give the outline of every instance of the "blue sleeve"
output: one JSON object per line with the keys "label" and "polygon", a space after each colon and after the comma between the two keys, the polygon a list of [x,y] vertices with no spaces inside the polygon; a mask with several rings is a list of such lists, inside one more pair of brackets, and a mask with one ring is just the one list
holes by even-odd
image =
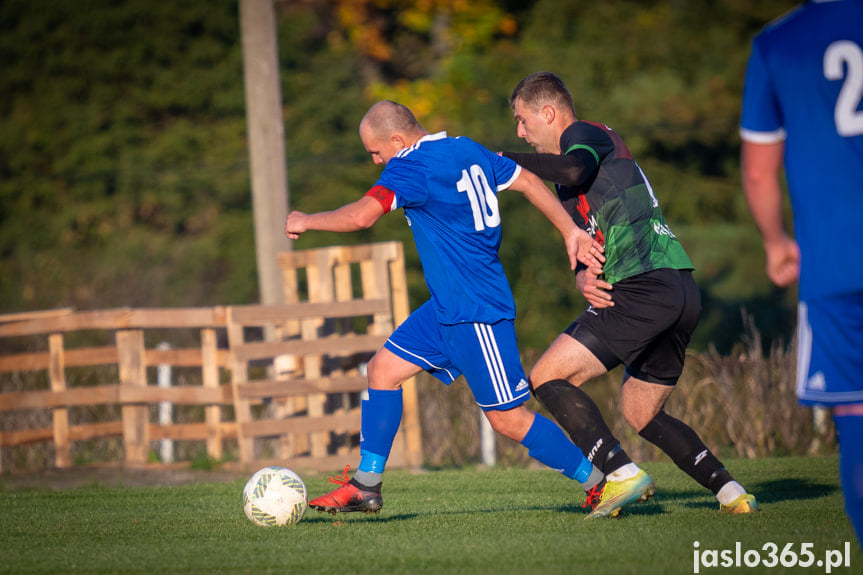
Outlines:
{"label": "blue sleeve", "polygon": [[393,191],[396,198],[396,208],[413,207],[425,203],[428,192],[425,177],[421,171],[414,168],[409,160],[398,158],[393,158],[388,161],[377,183]]}
{"label": "blue sleeve", "polygon": [[775,97],[767,61],[758,38],[752,43],[752,49],[748,62],[746,71],[742,103],[741,132],[770,133],[775,133],[782,129],[783,123],[778,103]]}

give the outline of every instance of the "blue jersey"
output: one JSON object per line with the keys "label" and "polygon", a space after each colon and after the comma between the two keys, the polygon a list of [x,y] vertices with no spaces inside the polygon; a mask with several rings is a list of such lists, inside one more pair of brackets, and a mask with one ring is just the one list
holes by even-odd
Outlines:
{"label": "blue jersey", "polygon": [[377,183],[395,193],[393,209],[402,207],[412,231],[439,323],[451,325],[466,322],[494,323],[504,319],[515,319],[515,304],[510,287],[498,255],[501,239],[501,221],[497,198],[498,192],[509,187],[521,172],[519,166],[511,160],[501,157],[467,138],[451,138],[442,132],[424,137],[411,147],[401,150],[388,161]]}
{"label": "blue jersey", "polygon": [[741,137],[750,142],[770,143],[785,140],[785,168],[794,216],[794,233],[801,252],[800,298],[806,300],[863,291],[863,179],[863,0],[833,0],[820,2],[808,2],[767,26],[754,40],[745,78],[741,125]]}

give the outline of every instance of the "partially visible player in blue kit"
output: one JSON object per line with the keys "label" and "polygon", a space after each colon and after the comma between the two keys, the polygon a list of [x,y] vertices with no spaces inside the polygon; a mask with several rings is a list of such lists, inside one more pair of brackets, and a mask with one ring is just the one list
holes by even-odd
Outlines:
{"label": "partially visible player in blue kit", "polygon": [[[359,135],[374,163],[385,166],[377,183],[360,199],[333,211],[310,214],[294,211],[287,216],[285,234],[292,239],[309,230],[348,232],[368,228],[387,212],[402,208],[413,233],[431,297],[400,325],[368,364],[369,398],[362,404],[361,457],[357,473],[335,490],[311,501],[309,506],[324,512],[377,512],[382,508],[381,479],[402,415],[402,384],[424,369],[448,385],[463,373],[477,402],[497,432],[524,445],[532,457],[581,484],[586,492],[606,479],[552,421],[525,408],[531,392],[519,357],[514,326],[515,303],[498,254],[501,240],[501,218],[496,194],[509,187],[524,194],[562,233],[573,270],[578,261],[598,271],[604,260],[601,246],[575,225],[558,200],[537,176],[468,139],[448,137],[446,133],[428,134],[406,106],[383,100],[370,108],[360,123]],[[616,514],[632,497],[610,488],[608,497],[588,516],[597,517]]]}
{"label": "partially visible player in blue kit", "polygon": [[[840,452],[840,474],[847,514],[853,523],[859,542],[863,541],[863,234],[860,229],[863,212],[863,0],[834,0],[806,3],[766,26],[753,42],[745,80],[741,121],[743,186],[749,206],[762,237],[766,255],[767,274],[776,285],[786,287],[799,279],[797,395],[801,404],[830,406],[837,429]],[[794,216],[794,240],[783,226],[781,172],[783,162]]]}

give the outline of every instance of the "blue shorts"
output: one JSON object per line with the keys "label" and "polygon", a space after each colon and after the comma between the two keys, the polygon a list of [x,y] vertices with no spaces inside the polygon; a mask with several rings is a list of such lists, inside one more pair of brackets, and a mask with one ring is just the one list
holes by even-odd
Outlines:
{"label": "blue shorts", "polygon": [[438,322],[432,302],[428,300],[394,331],[385,344],[386,348],[405,360],[417,365],[449,386],[460,374],[464,375],[478,405],[485,411],[509,409],[527,401],[530,396],[529,386],[520,360],[513,320],[503,320],[494,324],[476,323],[464,323],[452,325],[443,325]]}
{"label": "blue shorts", "polygon": [[831,405],[863,403],[863,292],[820,301],[800,302],[798,310],[798,361],[797,394],[801,405]]}

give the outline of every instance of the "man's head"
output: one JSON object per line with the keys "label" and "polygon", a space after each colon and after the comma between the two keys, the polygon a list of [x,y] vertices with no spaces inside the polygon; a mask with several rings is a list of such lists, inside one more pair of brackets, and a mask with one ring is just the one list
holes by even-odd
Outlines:
{"label": "man's head", "polygon": [[400,150],[412,145],[427,133],[420,125],[411,111],[405,106],[388,100],[384,100],[376,103],[371,107],[360,122],[359,131],[360,137],[366,150],[372,157],[375,164],[385,164]]}
{"label": "man's head", "polygon": [[509,100],[517,125],[517,135],[535,148],[537,152],[552,153],[560,153],[559,138],[563,131],[576,120],[572,96],[562,80],[551,72],[537,72],[526,77],[514,89]]}

